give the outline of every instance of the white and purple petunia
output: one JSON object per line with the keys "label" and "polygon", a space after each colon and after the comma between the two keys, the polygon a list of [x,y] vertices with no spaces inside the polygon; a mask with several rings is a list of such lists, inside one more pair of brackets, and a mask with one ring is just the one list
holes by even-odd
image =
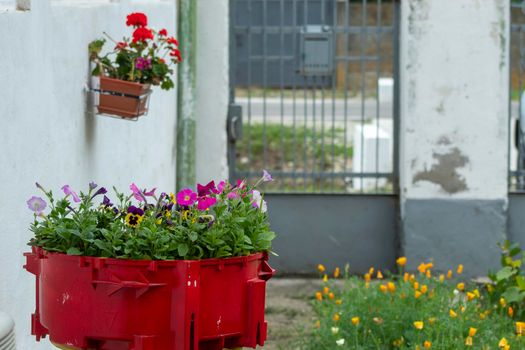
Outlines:
{"label": "white and purple petunia", "polygon": [[29,209],[33,211],[37,215],[41,215],[43,211],[46,208],[47,204],[41,197],[33,196],[26,202]]}
{"label": "white and purple petunia", "polygon": [[263,182],[270,182],[274,180],[270,173],[266,170],[263,169]]}

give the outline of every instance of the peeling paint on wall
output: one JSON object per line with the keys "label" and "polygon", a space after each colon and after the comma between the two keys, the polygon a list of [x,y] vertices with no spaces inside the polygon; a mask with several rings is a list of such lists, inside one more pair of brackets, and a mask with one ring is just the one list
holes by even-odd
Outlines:
{"label": "peeling paint on wall", "polygon": [[447,193],[452,194],[468,190],[465,178],[456,171],[464,166],[469,162],[469,158],[462,154],[456,146],[447,153],[441,154],[433,153],[433,158],[438,162],[432,166],[430,170],[424,170],[416,173],[413,178],[413,182],[414,184],[420,181],[427,181],[438,185]]}

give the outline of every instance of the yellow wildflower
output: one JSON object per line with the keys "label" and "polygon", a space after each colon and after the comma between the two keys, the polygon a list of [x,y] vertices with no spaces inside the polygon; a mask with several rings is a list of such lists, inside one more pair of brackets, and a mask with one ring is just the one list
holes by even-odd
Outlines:
{"label": "yellow wildflower", "polygon": [[458,283],[456,288],[460,291],[463,291],[465,288],[465,284],[463,282],[459,282],[461,283]]}
{"label": "yellow wildflower", "polygon": [[424,348],[426,349],[430,349],[432,344],[430,341],[426,340],[423,345]]}
{"label": "yellow wildflower", "polygon": [[431,277],[431,271],[429,268],[426,272],[426,277],[430,279]]}
{"label": "yellow wildflower", "polygon": [[386,285],[382,284],[379,286],[380,291],[384,293],[386,293],[388,289]]}
{"label": "yellow wildflower", "polygon": [[400,347],[402,346],[404,342],[404,338],[402,337],[399,339],[395,339],[392,344],[393,344],[394,347]]}
{"label": "yellow wildflower", "polygon": [[517,335],[521,336],[525,334],[525,322],[521,322],[519,321],[515,323],[515,327],[516,333]]}
{"label": "yellow wildflower", "polygon": [[329,299],[332,300],[336,297],[335,296],[334,293],[330,292],[328,295]]}
{"label": "yellow wildflower", "polygon": [[335,301],[335,304],[338,305],[342,305],[342,301],[343,300],[339,299]]}
{"label": "yellow wildflower", "polygon": [[417,299],[423,294],[418,290],[416,290],[414,294],[415,298]]}
{"label": "yellow wildflower", "polygon": [[333,320],[334,322],[338,322],[340,319],[340,315],[337,313],[333,315]]}
{"label": "yellow wildflower", "polygon": [[472,346],[473,342],[473,338],[470,336],[468,336],[465,341],[465,345],[468,346]]}
{"label": "yellow wildflower", "polygon": [[480,298],[480,293],[478,289],[475,289],[473,292],[476,297],[479,298]]}
{"label": "yellow wildflower", "polygon": [[369,271],[368,272],[369,275],[373,275],[374,271],[375,271],[374,267],[370,267]]}
{"label": "yellow wildflower", "polygon": [[494,291],[494,287],[490,284],[487,284],[486,286],[489,293],[492,293]]}
{"label": "yellow wildflower", "polygon": [[387,285],[388,291],[392,293],[394,293],[396,291],[396,287],[394,283],[392,282],[388,282]]}
{"label": "yellow wildflower", "polygon": [[323,300],[323,296],[321,292],[317,292],[316,291],[315,296],[318,301],[322,301]]}
{"label": "yellow wildflower", "polygon": [[469,330],[469,332],[468,333],[470,337],[474,337],[475,336],[477,332],[477,328],[470,327]]}
{"label": "yellow wildflower", "polygon": [[486,314],[484,313],[480,313],[479,316],[480,319],[483,320],[486,318]]}
{"label": "yellow wildflower", "polygon": [[315,328],[320,328],[321,324],[320,320],[317,320],[315,324]]}
{"label": "yellow wildflower", "polygon": [[415,328],[419,330],[422,330],[424,327],[424,322],[422,321],[416,321],[413,323]]}
{"label": "yellow wildflower", "polygon": [[415,283],[414,281],[413,288],[417,290],[418,288],[419,290],[419,283],[416,281]]}
{"label": "yellow wildflower", "polygon": [[404,257],[399,257],[396,261],[397,265],[401,266],[405,266],[407,262],[407,258],[403,256]]}
{"label": "yellow wildflower", "polygon": [[506,306],[506,302],[504,298],[500,298],[499,302],[501,306],[501,307],[505,307]]}
{"label": "yellow wildflower", "polygon": [[338,278],[340,275],[340,268],[338,267],[336,267],[334,271],[334,278]]}
{"label": "yellow wildflower", "polygon": [[407,282],[408,282],[409,278],[409,275],[406,271],[404,274],[404,281]]}
{"label": "yellow wildflower", "polygon": [[464,313],[466,309],[465,306],[461,306],[460,309],[462,313]]}
{"label": "yellow wildflower", "polygon": [[323,293],[324,295],[328,295],[330,291],[329,287],[324,287],[323,289]]}
{"label": "yellow wildflower", "polygon": [[467,299],[468,301],[472,301],[476,297],[474,293],[471,292],[467,292],[466,295],[467,295]]}
{"label": "yellow wildflower", "polygon": [[364,278],[365,282],[370,282],[371,278],[371,275],[368,273],[364,275]]}
{"label": "yellow wildflower", "polygon": [[510,305],[508,308],[508,313],[509,317],[510,317],[512,318],[514,314],[514,311],[512,307]]}
{"label": "yellow wildflower", "polygon": [[318,264],[318,266],[317,267],[319,272],[322,273],[326,271],[324,270],[326,270],[324,265],[322,264]]}
{"label": "yellow wildflower", "polygon": [[428,287],[426,285],[422,285],[420,289],[421,293],[425,294],[428,290]]}
{"label": "yellow wildflower", "polygon": [[455,318],[457,317],[457,313],[452,309],[450,309],[449,314],[451,318]]}
{"label": "yellow wildflower", "polygon": [[412,284],[415,280],[415,278],[414,274],[411,274],[409,278],[409,280]]}
{"label": "yellow wildflower", "polygon": [[425,263],[421,263],[418,267],[418,271],[422,274],[426,272],[427,266]]}
{"label": "yellow wildflower", "polygon": [[434,325],[434,324],[436,321],[436,317],[432,317],[428,319],[430,325]]}
{"label": "yellow wildflower", "polygon": [[324,283],[328,282],[328,276],[325,274],[323,277],[323,281]]}
{"label": "yellow wildflower", "polygon": [[499,347],[505,349],[509,349],[509,345],[507,340],[505,339],[507,338],[503,338],[499,341],[498,346]]}
{"label": "yellow wildflower", "polygon": [[370,284],[368,283],[370,282],[366,282],[365,284],[365,288],[367,288],[368,289]]}
{"label": "yellow wildflower", "polygon": [[445,279],[445,276],[442,274],[440,274],[439,279],[440,282],[443,283]]}
{"label": "yellow wildflower", "polygon": [[447,275],[447,279],[451,279],[452,277],[452,271],[450,270],[448,270]]}
{"label": "yellow wildflower", "polygon": [[383,279],[383,273],[382,275],[381,271],[378,270],[377,273],[376,277],[378,278],[376,279]]}
{"label": "yellow wildflower", "polygon": [[457,274],[462,274],[463,270],[463,268],[464,268],[462,264],[459,264],[457,268]]}
{"label": "yellow wildflower", "polygon": [[360,321],[360,318],[356,316],[357,317],[352,317],[351,319],[351,323],[354,325],[358,325]]}

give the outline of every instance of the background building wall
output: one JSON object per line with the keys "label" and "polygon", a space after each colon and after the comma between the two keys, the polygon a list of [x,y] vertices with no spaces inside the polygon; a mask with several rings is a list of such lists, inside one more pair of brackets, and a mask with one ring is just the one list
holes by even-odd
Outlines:
{"label": "background building wall", "polygon": [[34,277],[22,269],[24,261],[21,253],[29,249],[26,244],[32,233],[27,229],[33,217],[24,202],[34,194],[40,195],[34,185],[35,180],[58,194],[62,185],[69,183],[74,190],[86,189],[91,180],[110,188],[114,185],[126,191],[132,181],[140,186],[171,190],[175,185],[175,157],[176,93],[155,88],[152,95],[149,114],[135,122],[91,115],[92,108],[86,108],[87,98],[83,88],[89,77],[87,46],[90,41],[102,36],[103,30],[117,39],[132,32],[125,25],[126,15],[133,11],[144,11],[149,17],[150,26],[157,28],[166,27],[171,34],[176,32],[176,7],[174,1],[61,1],[35,0],[28,11],[0,11],[0,97],[1,143],[0,200],[2,226],[0,256],[0,309],[15,317],[18,349],[52,349],[47,339],[38,345],[30,335],[30,316],[34,309]]}
{"label": "background building wall", "polygon": [[507,198],[507,164],[509,60],[508,56],[509,34],[509,0],[476,1],[468,0],[451,1],[409,0],[402,2],[401,39],[401,113],[400,180],[402,224],[402,249],[414,265],[424,259],[433,259],[441,270],[451,264],[464,263],[471,274],[486,274],[487,268],[497,264],[499,255],[497,244],[505,237]]}

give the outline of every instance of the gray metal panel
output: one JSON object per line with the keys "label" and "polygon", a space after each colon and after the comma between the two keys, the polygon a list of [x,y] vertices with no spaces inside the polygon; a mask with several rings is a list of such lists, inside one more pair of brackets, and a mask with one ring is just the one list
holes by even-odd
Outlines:
{"label": "gray metal panel", "polygon": [[504,200],[479,200],[435,199],[413,199],[407,200],[404,207],[403,231],[401,236],[404,253],[408,257],[407,270],[415,270],[420,262],[433,261],[436,270],[442,272],[453,269],[459,264],[465,265],[465,276],[485,276],[490,269],[495,270],[499,265],[500,250],[498,244],[504,241],[507,225],[507,219],[506,204]]}
{"label": "gray metal panel", "polygon": [[525,196],[524,192],[519,194],[509,194],[508,213],[508,234],[511,241],[519,243],[522,248],[525,248]]}
{"label": "gray metal panel", "polygon": [[268,202],[271,227],[278,235],[274,242],[273,249],[280,256],[271,258],[271,265],[277,269],[280,274],[316,274],[316,265],[323,262],[331,272],[337,266],[343,267],[348,263],[352,272],[363,273],[371,267],[394,270],[397,250],[397,229],[398,225],[397,212],[397,196],[391,195],[331,195],[299,194],[266,194],[265,198]]}

